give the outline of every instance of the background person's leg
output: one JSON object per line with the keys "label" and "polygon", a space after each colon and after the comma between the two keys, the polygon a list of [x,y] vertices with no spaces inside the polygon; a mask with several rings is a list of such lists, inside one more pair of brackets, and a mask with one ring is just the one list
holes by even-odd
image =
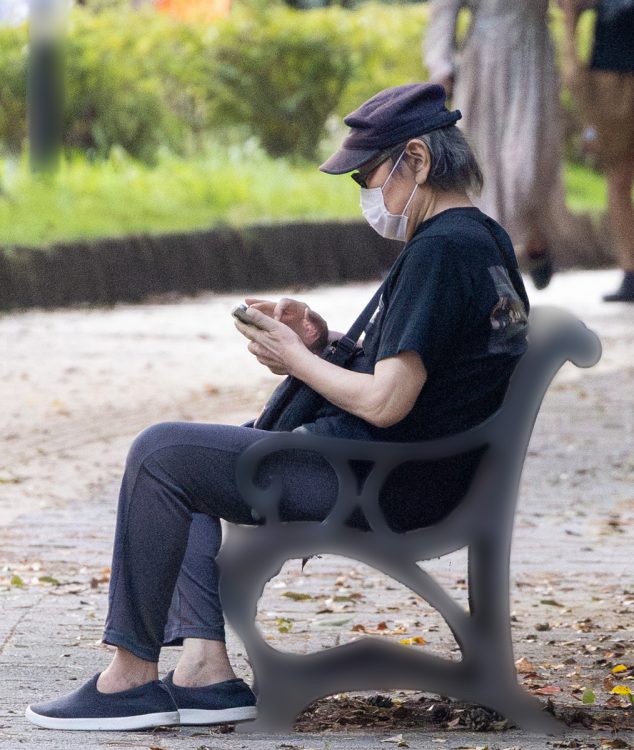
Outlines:
{"label": "background person's leg", "polygon": [[632,201],[632,188],[634,181],[634,160],[630,159],[606,169],[606,175],[608,191],[608,209],[610,224],[610,233],[624,273],[623,279],[620,287],[615,293],[603,296],[605,301],[617,301],[634,302],[634,207]]}

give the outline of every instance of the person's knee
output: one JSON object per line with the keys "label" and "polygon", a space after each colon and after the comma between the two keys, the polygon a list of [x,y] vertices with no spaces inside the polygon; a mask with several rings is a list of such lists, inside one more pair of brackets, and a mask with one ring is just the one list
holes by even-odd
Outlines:
{"label": "person's knee", "polygon": [[140,467],[147,459],[151,455],[157,451],[167,448],[177,443],[177,439],[179,423],[173,422],[164,422],[151,425],[140,432],[136,437],[131,445],[128,453],[126,465],[128,469]]}

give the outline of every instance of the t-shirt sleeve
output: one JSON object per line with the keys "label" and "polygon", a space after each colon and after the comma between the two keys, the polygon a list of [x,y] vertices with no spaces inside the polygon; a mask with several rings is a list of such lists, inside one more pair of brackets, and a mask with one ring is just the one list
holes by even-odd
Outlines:
{"label": "t-shirt sleeve", "polygon": [[435,369],[441,361],[450,358],[453,345],[463,336],[471,292],[471,283],[468,270],[461,261],[460,253],[446,237],[430,237],[410,248],[393,283],[387,291],[385,312],[381,327],[376,360],[388,358],[405,351],[415,351],[420,355],[424,365],[428,371]]}

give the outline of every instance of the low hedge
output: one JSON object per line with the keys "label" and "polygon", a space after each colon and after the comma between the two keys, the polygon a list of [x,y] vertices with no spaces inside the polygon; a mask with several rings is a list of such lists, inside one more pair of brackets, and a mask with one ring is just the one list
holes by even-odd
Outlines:
{"label": "low hedge", "polygon": [[[63,126],[65,146],[104,157],[116,143],[137,157],[151,163],[161,145],[181,153],[194,150],[201,134],[239,128],[257,136],[271,154],[312,157],[331,113],[344,113],[381,87],[422,78],[420,40],[427,9],[367,4],[355,12],[336,7],[304,12],[277,5],[259,12],[237,10],[230,18],[213,25],[184,23],[150,10],[105,9],[96,14],[78,6],[71,15],[66,43],[66,95]],[[0,142],[7,151],[20,152],[26,137],[26,70],[28,58],[27,31],[23,28],[0,28]]]}
{"label": "low hedge", "polygon": [[[388,86],[425,79],[426,73],[421,60],[421,45],[428,16],[428,4],[396,5],[365,3],[353,10],[337,6],[301,12],[280,4],[248,10],[238,5],[231,17],[214,25],[183,23],[151,10],[101,9],[98,13],[77,6],[71,16],[66,48],[66,98],[64,114],[65,145],[103,158],[115,144],[151,163],[162,145],[180,153],[195,151],[199,138],[210,131],[256,135],[271,154],[313,158],[320,138],[327,133],[330,115],[342,116],[377,91]],[[28,52],[26,28],[1,28],[0,33],[0,144],[14,152],[22,150],[26,135],[26,69]],[[562,36],[561,14],[555,13],[553,26],[560,48]],[[564,91],[563,100],[570,109],[570,97]],[[590,34],[584,32],[584,44],[587,48]]]}
{"label": "low hedge", "polygon": [[151,295],[172,292],[189,295],[205,290],[221,292],[248,291],[364,280],[380,277],[395,259],[402,245],[381,239],[365,222],[331,222],[249,227],[242,230],[221,227],[207,231],[152,236],[144,235],[116,239],[53,245],[45,250],[22,247],[11,248],[0,253],[0,308],[5,310],[35,307],[49,308],[81,303],[110,305],[119,302],[139,302]]}

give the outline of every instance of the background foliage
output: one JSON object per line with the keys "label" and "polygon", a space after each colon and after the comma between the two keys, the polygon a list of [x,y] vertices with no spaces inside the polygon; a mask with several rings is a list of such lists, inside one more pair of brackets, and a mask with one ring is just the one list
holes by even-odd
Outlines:
{"label": "background foliage", "polygon": [[[323,175],[314,167],[338,145],[345,130],[340,118],[385,86],[425,79],[420,49],[427,18],[427,4],[393,5],[363,1],[352,11],[340,3],[310,11],[293,10],[281,0],[235,0],[231,17],[214,25],[184,23],[150,10],[131,12],[129,0],[87,0],[87,7],[76,9],[71,17],[66,46],[65,154],[56,175],[32,176],[25,151],[27,37],[25,28],[0,28],[0,246],[25,245],[45,247],[56,241],[197,229],[222,224],[242,227],[251,223],[359,218],[358,191],[351,180]],[[596,214],[605,209],[605,180],[581,166],[582,148],[572,100],[564,90],[568,132],[567,198],[571,209]],[[555,13],[552,25],[561,47],[561,17]],[[585,22],[581,45],[587,51],[591,28]],[[463,31],[468,18],[460,18]]]}
{"label": "background foliage", "polygon": [[[150,10],[136,11],[120,7],[118,0],[92,0],[87,7],[76,7],[71,17],[66,46],[65,146],[103,159],[116,144],[146,163],[154,162],[162,145],[179,154],[195,153],[210,131],[217,140],[255,135],[269,154],[314,159],[321,138],[330,134],[343,115],[383,87],[426,79],[421,59],[421,44],[429,10],[424,3],[397,5],[368,2],[350,10],[339,5],[307,11],[295,10],[282,3],[238,2],[231,17],[213,25],[185,23]],[[25,28],[0,30],[0,142],[3,152],[19,153],[26,138],[25,84],[28,47]],[[561,39],[561,19],[555,19],[557,39]]]}

